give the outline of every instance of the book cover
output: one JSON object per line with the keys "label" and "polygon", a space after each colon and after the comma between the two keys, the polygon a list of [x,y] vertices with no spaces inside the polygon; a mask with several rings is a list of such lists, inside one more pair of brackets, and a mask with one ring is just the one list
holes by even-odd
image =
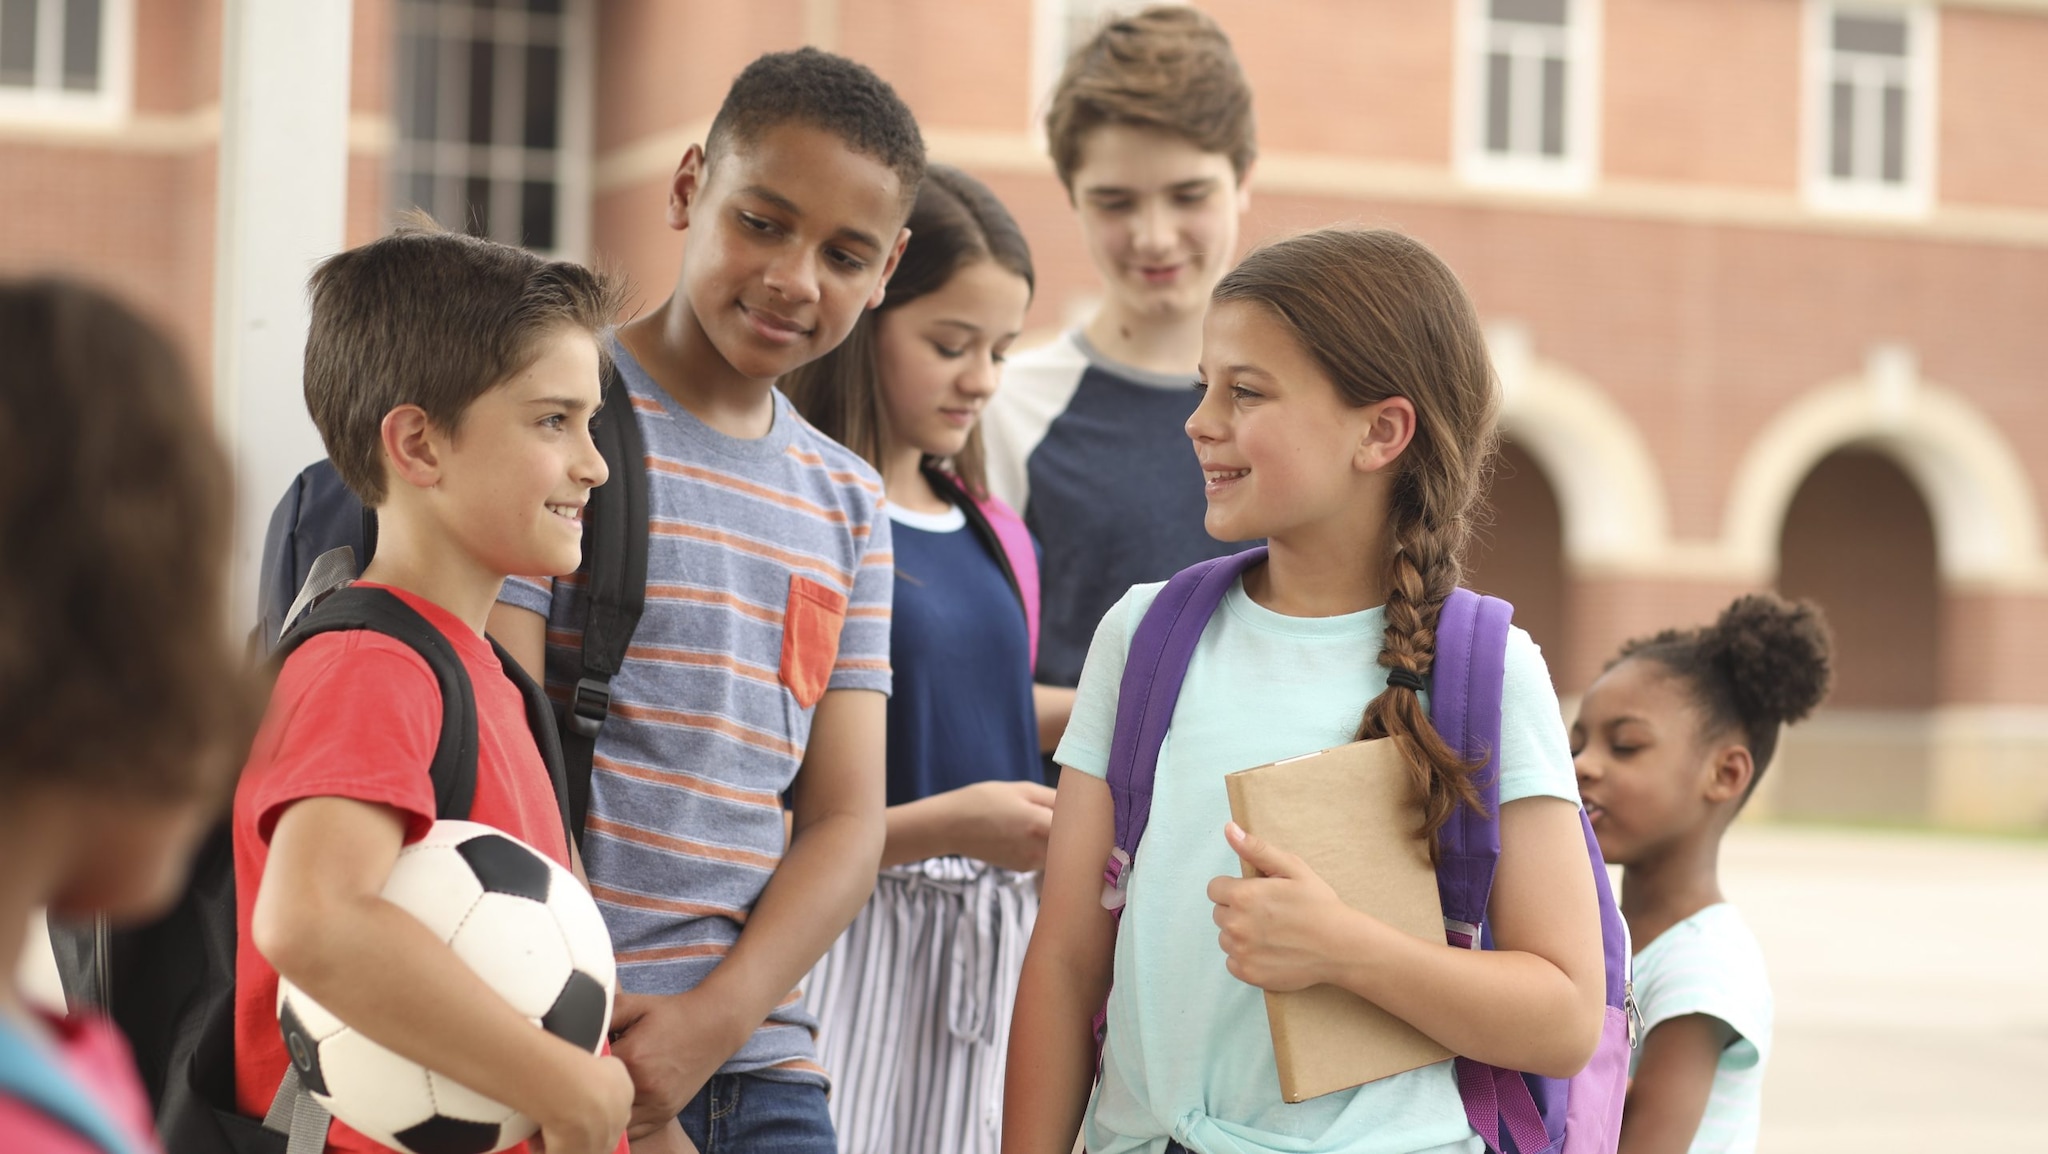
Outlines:
{"label": "book cover", "polygon": [[[1303,858],[1346,904],[1426,941],[1444,941],[1442,908],[1426,842],[1419,835],[1422,798],[1402,747],[1395,739],[1378,739],[1344,746],[1230,774],[1225,779],[1233,819],[1248,832]],[[1350,991],[1326,984],[1298,991],[1264,994],[1284,1099],[1292,1104],[1448,1059],[1453,1054],[1416,1029]],[[1257,876],[1247,862],[1246,876]]]}

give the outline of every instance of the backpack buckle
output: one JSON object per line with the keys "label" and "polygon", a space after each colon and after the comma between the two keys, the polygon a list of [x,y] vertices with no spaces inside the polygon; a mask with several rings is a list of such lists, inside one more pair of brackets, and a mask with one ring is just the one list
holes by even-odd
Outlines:
{"label": "backpack buckle", "polygon": [[1104,871],[1104,884],[1101,894],[1101,904],[1105,910],[1116,911],[1122,908],[1126,900],[1129,880],[1132,870],[1132,858],[1122,847],[1114,847],[1111,852]]}
{"label": "backpack buckle", "polygon": [[565,722],[572,731],[582,737],[594,740],[607,716],[611,697],[608,682],[588,677],[579,680],[572,693],[565,715]]}

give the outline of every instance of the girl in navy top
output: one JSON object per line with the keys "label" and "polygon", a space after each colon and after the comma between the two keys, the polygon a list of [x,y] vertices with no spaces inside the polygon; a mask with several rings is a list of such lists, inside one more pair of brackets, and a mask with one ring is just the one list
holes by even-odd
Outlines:
{"label": "girl in navy top", "polygon": [[821,1023],[820,1052],[836,1085],[830,1106],[845,1154],[955,1154],[997,1150],[1002,1071],[1017,976],[1037,904],[1035,877],[1044,860],[1054,791],[1043,785],[1031,681],[1037,612],[1036,557],[1019,517],[985,490],[978,417],[997,385],[1004,354],[1022,327],[1034,283],[1028,248],[1012,217],[986,187],[959,170],[933,165],[907,225],[912,233],[882,305],[862,320],[841,348],[785,379],[783,386],[804,417],[872,462],[883,475],[896,549],[891,654],[894,684],[888,711],[888,834],[875,895],[807,982],[807,996]]}

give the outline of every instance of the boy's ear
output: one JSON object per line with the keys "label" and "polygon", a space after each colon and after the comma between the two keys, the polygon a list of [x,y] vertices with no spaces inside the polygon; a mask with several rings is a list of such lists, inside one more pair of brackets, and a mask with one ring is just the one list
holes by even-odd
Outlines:
{"label": "boy's ear", "polygon": [[706,180],[706,155],[701,145],[692,144],[685,152],[672,179],[668,197],[667,224],[672,230],[683,231],[688,227],[690,208],[702,191]]}
{"label": "boy's ear", "polygon": [[1359,472],[1372,473],[1384,470],[1394,463],[1413,440],[1416,426],[1416,415],[1412,401],[1402,396],[1392,396],[1359,409],[1360,433],[1355,452],[1354,465]]}
{"label": "boy's ear", "polygon": [[432,423],[419,405],[402,405],[387,413],[380,426],[380,441],[394,479],[416,488],[431,489],[439,482],[439,447]]}
{"label": "boy's ear", "polygon": [[1732,744],[1722,748],[1715,753],[1703,796],[1708,802],[1717,804],[1740,799],[1747,791],[1754,776],[1754,763],[1750,751],[1742,744]]}
{"label": "boy's ear", "polygon": [[899,263],[912,231],[905,227],[900,229],[893,247],[885,259],[882,274],[865,307],[870,310],[877,308],[884,302],[888,283]]}

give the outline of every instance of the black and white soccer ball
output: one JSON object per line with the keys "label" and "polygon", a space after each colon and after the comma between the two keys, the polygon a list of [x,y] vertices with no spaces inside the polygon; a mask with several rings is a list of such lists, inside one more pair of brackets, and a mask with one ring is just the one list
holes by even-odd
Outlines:
{"label": "black and white soccer ball", "polygon": [[[491,827],[465,821],[439,821],[422,840],[402,850],[381,895],[420,919],[495,990],[536,1026],[595,1053],[606,1038],[615,994],[615,967],[609,934],[594,900],[570,872],[517,839]],[[289,982],[280,979],[278,1015],[287,1050],[307,1091],[336,1118],[377,1142],[414,1154],[488,1154],[521,1141],[537,1129],[532,1119],[386,1049],[350,1028]]]}

